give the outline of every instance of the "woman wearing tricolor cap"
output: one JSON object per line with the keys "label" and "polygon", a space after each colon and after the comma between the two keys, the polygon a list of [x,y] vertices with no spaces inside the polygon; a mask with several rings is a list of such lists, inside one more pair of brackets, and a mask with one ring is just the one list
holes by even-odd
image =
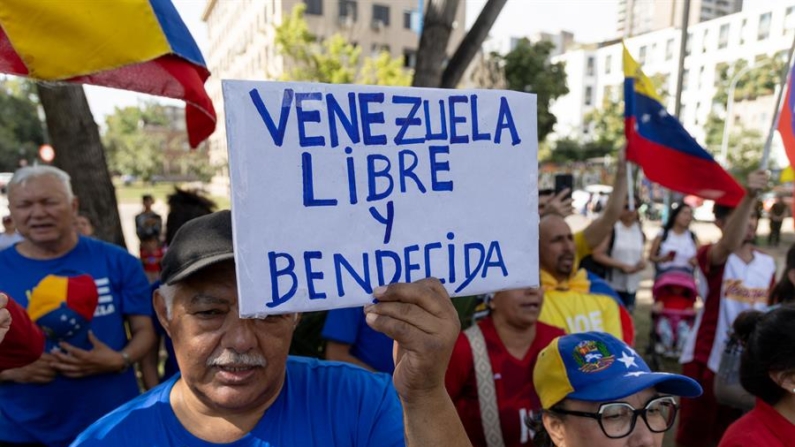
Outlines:
{"label": "woman wearing tricolor cap", "polygon": [[700,385],[692,379],[676,374],[652,372],[639,355],[625,343],[608,334],[600,332],[585,332],[558,337],[540,353],[534,371],[534,384],[543,408],[543,427],[534,427],[540,430],[535,439],[536,445],[563,447],[662,447],[664,432],[673,427],[678,407],[675,396],[696,397],[703,393]]}

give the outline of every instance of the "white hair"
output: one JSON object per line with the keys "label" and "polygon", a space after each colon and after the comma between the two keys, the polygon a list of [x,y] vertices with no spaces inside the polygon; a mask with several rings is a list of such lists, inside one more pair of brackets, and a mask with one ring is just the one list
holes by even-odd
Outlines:
{"label": "white hair", "polygon": [[163,299],[166,306],[167,315],[166,315],[168,320],[170,320],[172,316],[174,298],[176,293],[177,285],[161,284],[158,289],[159,293]]}
{"label": "white hair", "polygon": [[60,181],[63,185],[69,201],[74,198],[71,182],[71,178],[68,173],[56,167],[44,165],[38,165],[36,166],[29,166],[18,169],[14,174],[12,178],[8,183],[8,192],[10,193],[15,186],[19,185],[23,186],[30,179],[48,176]]}

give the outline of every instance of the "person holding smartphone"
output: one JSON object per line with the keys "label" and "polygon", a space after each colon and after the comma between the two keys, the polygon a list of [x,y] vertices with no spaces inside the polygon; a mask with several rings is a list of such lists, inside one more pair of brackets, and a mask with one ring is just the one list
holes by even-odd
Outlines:
{"label": "person holding smartphone", "polygon": [[697,264],[696,256],[699,244],[696,235],[689,228],[693,218],[693,209],[685,203],[680,203],[672,209],[668,220],[653,241],[649,251],[648,259],[655,265],[657,275],[667,271],[675,270],[693,273]]}

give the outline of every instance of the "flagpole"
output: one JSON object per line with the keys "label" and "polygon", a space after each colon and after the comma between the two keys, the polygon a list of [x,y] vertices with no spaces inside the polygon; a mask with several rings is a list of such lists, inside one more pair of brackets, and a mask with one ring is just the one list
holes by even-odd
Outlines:
{"label": "flagpole", "polygon": [[[690,6],[691,0],[684,0],[682,20],[678,69],[675,100],[674,109],[674,113],[677,119],[682,122],[680,115],[681,111],[681,106],[682,88],[684,77],[684,61],[685,61],[688,36],[687,30],[689,25]],[[667,221],[671,205],[671,190],[666,188],[664,196],[664,203],[662,219],[663,224]]]}
{"label": "flagpole", "polygon": [[788,81],[792,65],[793,56],[793,52],[795,52],[795,36],[794,34],[792,44],[788,54],[787,69],[783,75],[775,104],[775,108],[771,124],[765,144],[760,165],[761,169],[765,170],[768,168],[771,149],[773,136],[778,126],[784,93],[787,89]]}
{"label": "flagpole", "polygon": [[633,184],[632,163],[626,162],[627,185],[628,197],[628,209],[633,212],[635,209],[634,191]]}

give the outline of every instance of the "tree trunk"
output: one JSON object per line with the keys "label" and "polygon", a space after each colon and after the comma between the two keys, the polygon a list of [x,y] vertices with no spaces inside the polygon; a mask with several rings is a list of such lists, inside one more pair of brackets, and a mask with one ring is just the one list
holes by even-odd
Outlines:
{"label": "tree trunk", "polygon": [[423,23],[423,28],[417,53],[417,57],[412,86],[419,87],[439,87],[441,83],[444,62],[446,58],[446,51],[452,29],[452,24],[455,18],[459,0],[429,0]]}
{"label": "tree trunk", "polygon": [[91,218],[95,227],[95,236],[100,239],[126,247],[119,216],[115,191],[107,166],[104,149],[101,142],[98,128],[89,107],[82,85],[74,84],[38,84],[38,95],[45,113],[49,136],[56,153],[54,165],[70,174],[74,193],[79,198],[80,210]]}
{"label": "tree trunk", "polygon": [[489,32],[508,0],[488,0],[472,27],[467,33],[447,65],[443,73],[440,84],[442,88],[456,88],[468,67],[482,46]]}

